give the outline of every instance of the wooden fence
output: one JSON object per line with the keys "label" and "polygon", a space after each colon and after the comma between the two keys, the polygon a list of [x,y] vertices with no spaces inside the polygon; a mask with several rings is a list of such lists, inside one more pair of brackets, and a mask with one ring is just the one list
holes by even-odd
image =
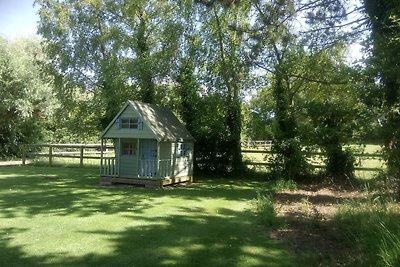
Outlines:
{"label": "wooden fence", "polygon": [[242,147],[249,148],[262,148],[271,147],[272,145],[272,141],[270,140],[247,140],[242,142]]}
{"label": "wooden fence", "polygon": [[[83,167],[85,159],[90,159],[99,160],[100,165],[101,154],[103,149],[103,160],[115,158],[114,150],[114,146],[110,145],[103,145],[103,147],[99,144],[37,144],[25,146],[22,158],[22,164],[25,165],[27,159],[33,159],[39,157],[43,157],[48,158],[48,162],[50,166],[53,165],[54,158],[64,158],[79,159],[79,165]],[[273,152],[267,149],[270,144],[268,140],[258,144],[265,148],[262,149],[258,146],[252,149],[242,149],[242,153],[251,154],[256,154],[273,155]],[[367,159],[376,158],[381,159],[383,156],[379,153],[355,153],[354,156],[360,159]],[[272,164],[263,159],[262,161],[245,161],[244,164],[248,166],[263,166],[268,167]],[[378,171],[382,169],[380,168],[362,167],[358,166],[354,170],[371,171]],[[324,153],[314,152],[306,153],[309,158],[318,156],[323,157]],[[314,168],[325,168],[325,165],[313,164]]]}
{"label": "wooden fence", "polygon": [[[360,159],[382,159],[383,155],[379,153],[354,153],[353,156]],[[268,150],[242,149],[242,153],[253,154],[260,154],[271,155],[275,154],[272,151]],[[243,163],[247,166],[263,166],[268,167],[272,165],[271,163],[265,161],[261,162],[246,161]],[[381,168],[359,167],[355,167],[355,170],[364,171],[379,171],[382,169]],[[305,154],[309,158],[317,156],[321,157],[325,156],[325,154],[320,152],[309,152]],[[325,165],[312,164],[313,167],[321,169],[321,168],[325,168]]]}
{"label": "wooden fence", "polygon": [[39,157],[44,157],[48,158],[48,163],[52,167],[54,158],[64,158],[79,159],[79,165],[83,167],[85,159],[92,159],[99,160],[100,164],[101,154],[103,150],[103,158],[109,158],[108,154],[112,154],[112,157],[114,157],[114,147],[109,145],[93,144],[34,144],[32,145],[28,145],[24,147],[22,159],[22,164],[25,165],[27,159],[33,159]]}

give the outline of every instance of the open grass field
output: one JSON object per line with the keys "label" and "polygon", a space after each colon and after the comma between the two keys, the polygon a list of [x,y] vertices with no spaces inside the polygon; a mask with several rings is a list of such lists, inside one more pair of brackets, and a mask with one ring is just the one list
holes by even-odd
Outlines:
{"label": "open grass field", "polygon": [[270,238],[268,230],[257,222],[253,209],[253,201],[260,182],[221,180],[201,180],[189,186],[173,188],[169,190],[155,190],[127,187],[100,187],[98,181],[98,169],[84,168],[43,167],[28,166],[24,167],[0,167],[0,257],[2,266],[296,266],[295,258],[289,252],[284,242]]}

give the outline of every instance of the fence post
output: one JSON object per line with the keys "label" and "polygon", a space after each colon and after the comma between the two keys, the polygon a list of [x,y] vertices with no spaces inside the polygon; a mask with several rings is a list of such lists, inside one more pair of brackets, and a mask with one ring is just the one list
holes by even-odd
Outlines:
{"label": "fence post", "polygon": [[84,151],[84,147],[83,144],[80,148],[80,167],[83,167],[83,159]]}
{"label": "fence post", "polygon": [[22,150],[22,165],[25,165],[26,163],[26,152],[27,148],[26,150],[26,145],[23,145]]}
{"label": "fence post", "polygon": [[52,153],[53,155],[53,149],[52,145],[49,145],[49,165],[52,166],[53,157]]}

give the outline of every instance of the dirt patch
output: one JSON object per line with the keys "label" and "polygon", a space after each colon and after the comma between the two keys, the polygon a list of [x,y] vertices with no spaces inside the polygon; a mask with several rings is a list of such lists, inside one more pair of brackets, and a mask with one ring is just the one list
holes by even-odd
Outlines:
{"label": "dirt patch", "polygon": [[287,190],[275,193],[274,197],[277,216],[285,222],[284,226],[272,232],[271,237],[275,239],[283,240],[287,240],[296,254],[304,254],[311,253],[319,258],[324,260],[335,266],[340,266],[344,264],[341,260],[345,257],[344,253],[348,252],[350,248],[344,248],[342,244],[335,238],[339,233],[336,225],[333,219],[338,210],[340,205],[346,201],[357,199],[361,199],[365,197],[363,193],[356,189],[351,187],[347,188],[325,184],[320,185],[302,185],[296,190],[291,191]]}

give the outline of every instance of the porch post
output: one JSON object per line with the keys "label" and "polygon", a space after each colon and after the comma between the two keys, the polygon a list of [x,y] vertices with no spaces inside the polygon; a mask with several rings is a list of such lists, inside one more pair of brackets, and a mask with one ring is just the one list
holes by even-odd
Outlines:
{"label": "porch post", "polygon": [[140,152],[140,140],[141,139],[137,138],[137,145],[136,152],[137,156],[136,154],[137,158],[137,174],[138,178],[140,177],[142,172],[141,167],[139,164],[140,164],[140,160],[139,159],[141,150]]}
{"label": "porch post", "polygon": [[172,143],[174,146],[174,148],[172,157],[171,176],[173,178],[175,178],[175,170],[177,149],[177,141],[174,142],[176,143]]}
{"label": "porch post", "polygon": [[100,150],[101,150],[100,165],[100,177],[103,173],[103,138],[101,138],[101,145]]}
{"label": "porch post", "polygon": [[157,166],[157,177],[160,177],[161,179],[160,170],[160,144],[158,140],[157,142],[157,162],[156,160]]}
{"label": "porch post", "polygon": [[121,151],[121,138],[118,138],[118,151],[115,146],[114,144],[114,153],[117,160],[117,177],[120,177],[119,172],[120,174],[120,165],[121,159],[120,161]]}

